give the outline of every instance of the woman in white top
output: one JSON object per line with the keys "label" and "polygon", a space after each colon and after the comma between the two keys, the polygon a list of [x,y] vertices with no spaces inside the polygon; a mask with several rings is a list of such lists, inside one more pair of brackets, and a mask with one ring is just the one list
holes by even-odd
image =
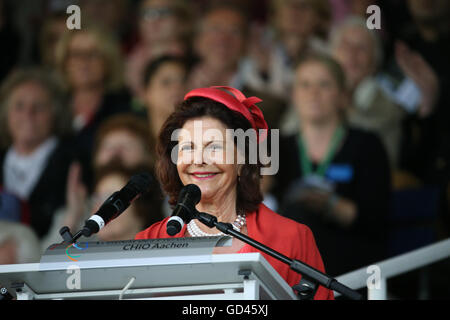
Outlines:
{"label": "woman in white top", "polygon": [[1,141],[0,166],[0,183],[5,191],[14,194],[21,199],[29,203],[30,211],[30,225],[40,239],[48,230],[54,211],[64,203],[64,191],[68,168],[70,161],[70,155],[68,147],[62,142],[61,138],[68,127],[61,110],[61,103],[58,89],[54,82],[41,71],[36,69],[23,69],[15,72],[6,79],[1,88],[0,97],[0,137]]}

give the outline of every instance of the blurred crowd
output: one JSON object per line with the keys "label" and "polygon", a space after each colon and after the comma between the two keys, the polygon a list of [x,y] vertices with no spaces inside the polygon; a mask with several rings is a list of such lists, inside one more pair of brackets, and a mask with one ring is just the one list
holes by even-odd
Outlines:
{"label": "blurred crowd", "polygon": [[[448,237],[450,229],[450,82],[450,2],[446,0],[257,0],[19,0],[0,0],[0,263],[22,263],[36,261],[50,244],[60,242],[59,228],[67,225],[74,233],[111,193],[120,189],[135,172],[154,172],[156,139],[160,128],[187,91],[193,88],[217,85],[236,87],[247,96],[256,96],[264,100],[259,104],[271,129],[280,129],[280,169],[277,175],[262,177],[266,205],[281,214],[308,225],[313,231],[328,272],[334,276]],[[95,236],[100,241],[125,240],[171,213],[164,195],[157,185],[137,202]],[[75,3],[81,8],[81,29],[68,30],[66,8]],[[367,7],[377,5],[380,9],[380,29],[369,29]]]}

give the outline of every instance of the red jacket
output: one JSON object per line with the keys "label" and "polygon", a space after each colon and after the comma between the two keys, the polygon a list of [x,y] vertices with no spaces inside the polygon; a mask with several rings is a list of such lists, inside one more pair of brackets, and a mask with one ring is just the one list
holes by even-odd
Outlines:
{"label": "red jacket", "polygon": [[[257,211],[246,214],[248,236],[292,259],[296,259],[324,272],[324,265],[317,247],[311,230],[306,226],[284,217],[272,211],[263,204],[260,204]],[[300,282],[301,275],[291,270],[289,266],[274,258],[248,245],[246,243],[239,253],[252,253],[256,252],[261,253],[264,257],[291,287]],[[166,231],[166,225],[168,218],[154,224],[145,230],[140,232],[136,235],[135,239],[143,239],[170,238]],[[316,300],[334,300],[333,292],[321,286],[320,285],[315,297]],[[181,232],[173,237],[184,237],[186,232],[186,224]]]}

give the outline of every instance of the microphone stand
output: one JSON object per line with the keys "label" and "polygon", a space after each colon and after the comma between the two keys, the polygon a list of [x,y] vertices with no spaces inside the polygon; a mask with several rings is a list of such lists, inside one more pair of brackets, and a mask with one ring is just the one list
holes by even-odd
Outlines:
{"label": "microphone stand", "polygon": [[77,239],[81,237],[83,234],[83,230],[78,231],[75,235],[72,235],[69,228],[70,227],[64,226],[59,230],[59,232],[63,239],[65,243],[70,243],[68,244],[76,243]]}
{"label": "microphone stand", "polygon": [[292,270],[302,275],[300,282],[292,288],[298,292],[300,300],[313,300],[319,284],[331,290],[336,291],[353,300],[362,300],[362,295],[357,292],[318,270],[298,260],[292,259],[239,232],[234,229],[231,223],[218,222],[216,217],[207,213],[201,212],[197,212],[196,217],[200,222],[211,228],[215,227],[225,234],[230,235],[273,257],[286,264],[289,265]]}

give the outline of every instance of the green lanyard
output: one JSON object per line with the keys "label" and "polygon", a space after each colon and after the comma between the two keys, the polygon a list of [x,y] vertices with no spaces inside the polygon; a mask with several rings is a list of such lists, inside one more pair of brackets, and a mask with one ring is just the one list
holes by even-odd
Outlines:
{"label": "green lanyard", "polygon": [[307,149],[302,138],[300,134],[299,136],[298,142],[299,146],[299,151],[303,175],[306,176],[314,174],[319,176],[324,177],[330,163],[334,156],[338,146],[344,137],[345,131],[344,127],[341,125],[336,128],[334,133],[326,156],[321,163],[319,163],[318,167],[315,173],[313,171],[313,166],[308,156]]}

